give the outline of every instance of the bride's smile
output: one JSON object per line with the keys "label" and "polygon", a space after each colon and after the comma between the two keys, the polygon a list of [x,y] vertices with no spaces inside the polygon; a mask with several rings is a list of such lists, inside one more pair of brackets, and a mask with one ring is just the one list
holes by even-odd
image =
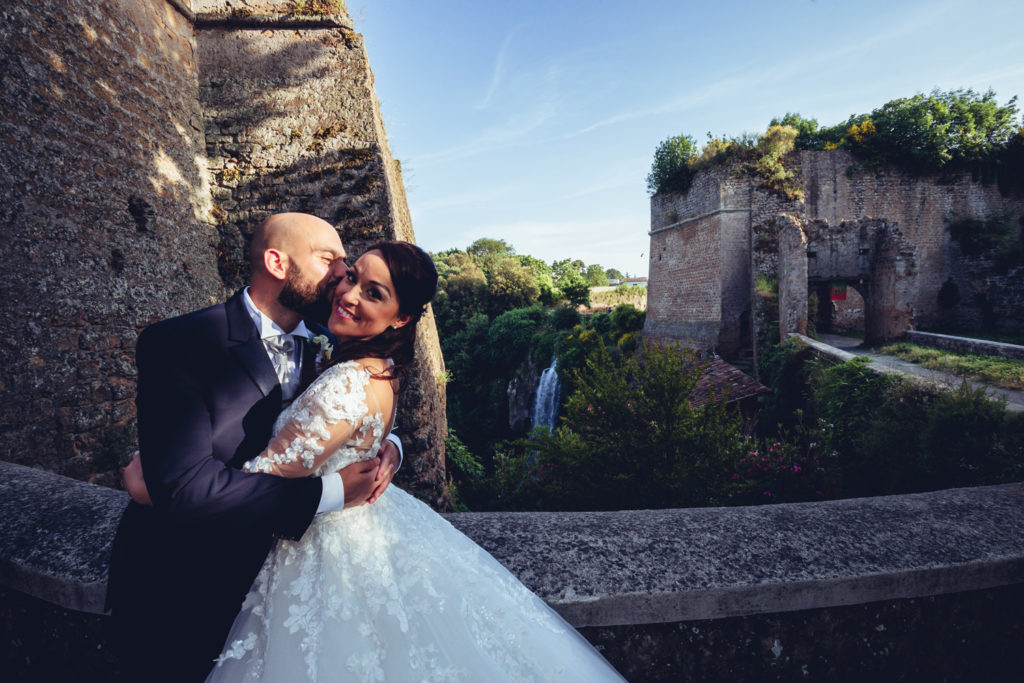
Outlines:
{"label": "bride's smile", "polygon": [[409,317],[399,313],[399,302],[388,267],[380,251],[372,250],[362,255],[337,284],[333,293],[332,312],[328,324],[330,331],[338,337],[348,340],[370,339],[385,331],[388,327],[399,328],[409,322]]}

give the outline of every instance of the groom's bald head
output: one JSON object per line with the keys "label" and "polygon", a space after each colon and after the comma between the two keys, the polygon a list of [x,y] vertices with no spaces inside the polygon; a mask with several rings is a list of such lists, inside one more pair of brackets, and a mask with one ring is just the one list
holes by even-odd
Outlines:
{"label": "groom's bald head", "polygon": [[320,249],[339,252],[340,258],[345,255],[341,241],[332,225],[315,216],[301,213],[282,213],[269,216],[255,229],[250,246],[250,260],[254,273],[260,270],[267,271],[264,255],[267,250],[276,250],[293,259],[310,250]]}
{"label": "groom's bald head", "polygon": [[280,319],[287,321],[302,313],[308,314],[317,301],[323,298],[332,263],[346,256],[338,231],[329,223],[312,215],[300,213],[282,213],[269,216],[254,231],[250,246],[251,277],[250,282],[250,295],[258,308],[280,324]]}

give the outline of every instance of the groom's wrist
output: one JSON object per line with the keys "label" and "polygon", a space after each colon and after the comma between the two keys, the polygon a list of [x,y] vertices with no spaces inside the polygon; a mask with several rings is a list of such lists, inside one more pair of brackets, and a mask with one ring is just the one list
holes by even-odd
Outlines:
{"label": "groom's wrist", "polygon": [[345,502],[344,485],[341,476],[338,472],[333,472],[325,475],[321,478],[322,486],[322,492],[319,504],[316,511],[317,514],[343,509]]}
{"label": "groom's wrist", "polygon": [[394,444],[398,452],[398,463],[395,469],[395,473],[399,470],[403,462],[404,455],[401,440],[394,432],[390,432],[387,436],[386,439]]}

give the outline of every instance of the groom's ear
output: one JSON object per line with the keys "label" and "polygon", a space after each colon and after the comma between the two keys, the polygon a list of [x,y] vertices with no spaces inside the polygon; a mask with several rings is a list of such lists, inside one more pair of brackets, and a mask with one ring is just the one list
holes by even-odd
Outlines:
{"label": "groom's ear", "polygon": [[286,278],[289,261],[288,255],[277,249],[269,248],[264,251],[263,256],[264,268],[266,272],[276,279],[283,280]]}

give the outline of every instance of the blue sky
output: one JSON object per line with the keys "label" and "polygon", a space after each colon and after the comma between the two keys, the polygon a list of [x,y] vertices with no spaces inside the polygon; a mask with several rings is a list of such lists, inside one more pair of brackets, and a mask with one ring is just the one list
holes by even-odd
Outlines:
{"label": "blue sky", "polygon": [[565,0],[501,2],[497,0],[349,0],[349,10],[365,40],[392,152],[402,163],[417,242],[426,249],[464,248],[480,237],[504,239],[519,252],[546,260],[573,258],[646,276],[650,201],[644,183],[656,145],[669,136],[685,133],[703,141],[708,131],[720,136],[763,131],[772,118],[793,110],[829,126],[894,99],[940,88],[994,89],[1001,105],[1024,90],[1024,4],[1021,0],[875,1],[718,2]]}

